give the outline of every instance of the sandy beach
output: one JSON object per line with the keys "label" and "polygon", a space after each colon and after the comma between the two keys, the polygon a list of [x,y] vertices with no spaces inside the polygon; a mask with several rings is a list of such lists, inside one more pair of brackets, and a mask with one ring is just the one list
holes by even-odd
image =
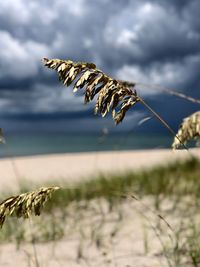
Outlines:
{"label": "sandy beach", "polygon": [[0,188],[16,188],[21,179],[26,181],[40,184],[51,181],[63,181],[73,183],[82,180],[96,177],[100,173],[122,173],[128,170],[136,171],[147,168],[151,168],[157,165],[162,165],[179,160],[183,160],[190,157],[195,156],[200,158],[200,149],[192,149],[188,151],[185,150],[173,151],[169,149],[156,149],[154,150],[121,151],[98,152],[80,153],[54,154],[52,155],[43,155],[23,157],[0,159],[0,171],[1,173]]}
{"label": "sandy beach", "polygon": [[[15,242],[9,242],[0,246],[0,266],[5,266],[9,267],[16,266],[24,267],[29,266],[36,266],[36,253],[41,266],[50,266],[54,267],[65,266],[72,266],[76,267],[85,266],[130,266],[139,267],[164,266],[166,259],[162,256],[157,257],[162,249],[161,244],[142,214],[145,214],[151,222],[156,223],[157,218],[152,210],[153,206],[152,200],[147,197],[142,200],[150,209],[143,204],[129,200],[119,207],[110,211],[108,204],[104,199],[90,202],[91,209],[83,209],[82,212],[74,212],[74,208],[68,209],[65,237],[58,241],[43,243],[38,243],[35,247],[29,243],[21,244],[20,249],[17,251]],[[18,182],[22,179],[35,184],[40,184],[51,181],[60,183],[62,181],[72,183],[89,178],[94,179],[100,173],[122,173],[128,170],[137,171],[152,168],[158,165],[165,165],[180,160],[185,160],[193,156],[200,158],[200,150],[196,149],[177,151],[164,149],[160,150],[150,150],[111,152],[86,153],[60,154],[24,157],[0,160],[0,169],[1,175],[0,186],[1,190],[8,188],[15,190],[18,186]],[[95,231],[101,238],[102,248],[97,248],[95,241],[91,243],[91,234]],[[148,229],[147,243],[150,244],[150,250],[145,253],[145,229]],[[172,218],[168,218],[171,224],[177,221]],[[117,231],[117,234],[113,236],[113,229]],[[80,250],[84,257],[80,258]],[[104,214],[102,223],[102,209]],[[93,265],[88,264],[92,261]]]}

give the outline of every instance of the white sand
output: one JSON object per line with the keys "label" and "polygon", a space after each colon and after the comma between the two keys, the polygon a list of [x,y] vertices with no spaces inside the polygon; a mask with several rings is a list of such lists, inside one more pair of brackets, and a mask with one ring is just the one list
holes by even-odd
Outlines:
{"label": "white sand", "polygon": [[[118,208],[108,212],[107,204],[92,202],[93,211],[85,210],[79,211],[78,220],[72,217],[77,217],[72,213],[68,217],[65,237],[58,241],[45,243],[37,243],[35,246],[39,266],[46,267],[85,267],[89,266],[93,267],[129,267],[154,267],[167,266],[159,262],[165,263],[164,257],[156,255],[163,249],[160,242],[149,228],[148,224],[137,210],[141,210],[141,205],[138,203],[124,203],[120,208],[120,214],[124,214],[119,221]],[[30,244],[22,244],[19,250],[16,249],[14,244],[5,244],[0,247],[0,266],[13,267],[33,267],[37,266],[35,262],[36,258],[34,254],[34,247]],[[149,248],[146,254],[144,241],[145,229],[148,230],[147,244]],[[150,212],[142,208],[143,212],[151,219],[151,223],[155,223],[155,219]],[[104,217],[97,211],[104,209]],[[101,240],[98,248],[96,245],[96,240]],[[81,250],[82,258],[78,259]],[[93,209],[96,207],[96,212]]]}
{"label": "white sand", "polygon": [[[150,249],[146,255],[145,250],[145,240],[144,223],[149,227],[147,220],[140,216],[140,211],[144,214],[152,217],[151,210],[144,210],[140,203],[133,201],[133,206],[130,201],[119,208],[123,215],[123,219],[119,221],[118,219],[113,220],[117,213],[109,211],[105,216],[105,220],[103,230],[99,223],[94,221],[99,217],[87,213],[87,211],[83,210],[84,216],[70,223],[71,219],[76,213],[68,217],[68,224],[70,236],[56,242],[52,242],[41,244],[37,244],[35,247],[40,266],[56,267],[63,266],[81,267],[82,266],[95,266],[100,267],[107,266],[111,267],[116,266],[130,266],[139,267],[144,266],[148,267],[167,266],[165,259],[159,255],[162,247],[154,233],[148,230],[147,239],[147,244]],[[89,177],[93,178],[99,173],[106,173],[110,172],[115,173],[123,172],[127,170],[137,170],[154,167],[159,164],[165,165],[178,159],[183,160],[192,156],[196,156],[200,159],[200,150],[194,149],[189,151],[153,150],[114,152],[84,153],[71,154],[49,155],[17,158],[12,161],[9,159],[0,159],[0,166],[1,177],[0,184],[0,190],[9,187],[13,189],[17,187],[19,177],[25,178],[28,181],[41,184],[46,181],[62,179],[69,182],[75,182]],[[16,250],[15,242],[0,245],[0,266],[17,267],[36,266],[33,246],[26,244],[22,245],[20,249]],[[100,232],[105,230],[106,234],[101,237],[102,242],[105,242],[102,249],[97,250],[95,246],[85,234],[83,239],[83,231],[90,233],[89,227],[96,227]],[[83,259],[76,261],[80,244],[83,250],[83,254],[90,258],[89,263]],[[118,229],[119,233],[110,240],[109,230]],[[147,198],[149,206],[151,202]],[[104,252],[109,253],[104,256]],[[15,173],[17,171],[18,179]]]}
{"label": "white sand", "polygon": [[25,157],[21,157],[13,159],[0,159],[0,171],[1,175],[0,186],[0,190],[5,187],[16,188],[16,187],[20,178],[24,180],[42,184],[44,182],[52,180],[53,181],[64,180],[71,183],[84,179],[92,178],[96,176],[100,173],[109,173],[107,172],[116,173],[123,172],[127,170],[138,170],[152,167],[159,164],[167,164],[175,161],[178,159],[185,159],[194,155],[200,158],[200,149],[191,149],[189,152],[184,150],[178,151],[174,151],[166,149],[161,150],[157,149],[155,150],[123,151],[98,152],[82,153],[74,153],[60,154],[36,156]]}

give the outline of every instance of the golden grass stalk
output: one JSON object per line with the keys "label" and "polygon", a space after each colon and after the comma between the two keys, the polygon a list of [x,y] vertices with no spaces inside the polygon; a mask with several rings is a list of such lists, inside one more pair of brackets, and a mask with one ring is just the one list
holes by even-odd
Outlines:
{"label": "golden grass stalk", "polygon": [[96,65],[92,63],[82,62],[74,62],[70,60],[50,59],[44,58],[43,61],[44,65],[51,69],[58,71],[59,79],[67,86],[71,85],[74,81],[73,90],[75,92],[79,89],[85,88],[85,103],[92,101],[95,96],[98,95],[95,106],[94,110],[95,114],[100,113],[104,117],[111,109],[112,113],[112,116],[116,124],[119,124],[123,119],[127,111],[138,102],[144,105],[175,137],[175,132],[171,128],[142,98],[138,96],[136,91],[134,88],[136,84],[111,78],[100,70],[96,68]]}
{"label": "golden grass stalk", "polygon": [[174,140],[172,144],[172,148],[175,149],[179,148],[182,144],[186,144],[189,140],[200,137],[200,111],[198,111],[189,116],[185,118],[184,119],[180,126],[177,134],[178,138],[174,138]]}
{"label": "golden grass stalk", "polygon": [[0,203],[0,227],[2,227],[4,223],[7,216],[15,215],[18,217],[29,218],[31,214],[33,214],[39,216],[41,212],[41,209],[44,205],[46,201],[50,198],[52,193],[60,188],[58,187],[43,187],[39,189],[34,191],[21,194],[16,196],[10,197],[6,199]]}
{"label": "golden grass stalk", "polygon": [[89,102],[97,95],[98,95],[94,111],[95,114],[100,113],[104,117],[111,109],[113,118],[116,124],[121,123],[128,109],[140,101],[139,97],[137,95],[136,91],[131,88],[122,82],[112,78],[105,74],[100,70],[97,69],[95,64],[91,63],[79,62],[74,62],[70,60],[50,59],[44,58],[44,65],[49,68],[54,69],[58,72],[60,80],[67,86],[71,85],[74,81],[73,91],[75,92],[79,89],[85,88],[85,103]]}

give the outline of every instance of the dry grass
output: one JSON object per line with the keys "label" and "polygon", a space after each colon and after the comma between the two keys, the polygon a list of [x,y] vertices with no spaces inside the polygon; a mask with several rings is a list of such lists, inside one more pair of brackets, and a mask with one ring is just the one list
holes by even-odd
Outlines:
{"label": "dry grass", "polygon": [[[127,111],[138,102],[139,102],[146,107],[171,133],[175,138],[179,139],[176,135],[172,128],[164,121],[160,115],[156,112],[139,96],[134,88],[136,84],[130,82],[113,79],[100,70],[95,67],[97,66],[93,63],[81,62],[74,62],[70,60],[50,59],[44,58],[43,61],[44,65],[51,69],[53,69],[57,71],[59,75],[59,79],[64,83],[64,85],[68,86],[74,83],[73,90],[75,92],[79,89],[85,88],[85,103],[92,101],[96,95],[98,95],[95,106],[94,113],[96,114],[100,113],[104,117],[111,109],[112,113],[112,116],[116,124],[120,124],[125,116]],[[182,144],[181,140],[178,141]],[[191,99],[185,96],[186,98]]]}
{"label": "dry grass", "polygon": [[[49,68],[54,69],[58,72],[60,81],[63,81],[64,85],[68,86],[78,78],[74,84],[74,88],[73,91],[75,92],[79,89],[85,87],[85,103],[90,102],[98,93],[98,96],[95,107],[94,114],[100,113],[104,117],[111,109],[113,118],[117,124],[122,122],[127,110],[141,100],[137,95],[136,91],[131,88],[127,84],[120,81],[114,79],[105,74],[101,71],[97,69],[95,64],[91,63],[77,62],[77,63],[70,60],[51,59],[51,60],[44,58],[44,64]],[[118,112],[116,111],[120,104],[120,108]]]}
{"label": "dry grass", "polygon": [[177,148],[181,147],[182,144],[185,144],[192,139],[200,137],[200,111],[198,111],[189,116],[185,118],[180,126],[177,134],[178,138],[179,139],[175,138],[174,139],[172,146],[173,149],[177,149]]}
{"label": "dry grass", "polygon": [[6,217],[14,214],[18,217],[29,218],[31,214],[35,214],[35,215],[39,216],[41,212],[41,209],[47,200],[49,199],[51,195],[54,191],[59,189],[59,187],[43,187],[38,190],[37,190],[30,192],[21,194],[16,196],[10,197],[6,199],[0,203],[0,227],[2,227],[5,221]]}
{"label": "dry grass", "polygon": [[[39,263],[43,266],[50,266],[57,256],[61,265],[51,265],[56,266],[66,265],[73,266],[165,266],[175,267],[199,266],[200,260],[199,242],[200,238],[199,223],[199,200],[200,182],[199,178],[200,164],[198,160],[192,159],[186,162],[176,162],[168,166],[158,167],[151,170],[134,173],[116,174],[89,180],[71,187],[67,184],[62,184],[62,189],[55,192],[52,197],[52,201],[48,201],[41,216],[33,218],[33,223],[31,229],[28,220],[23,223],[15,218],[8,218],[7,222],[1,231],[0,242],[4,243],[9,242],[16,243],[19,249],[16,254],[22,253],[33,239],[37,247]],[[53,248],[55,252],[54,256],[51,256]],[[23,186],[33,187],[29,184]],[[45,254],[45,259],[43,262],[43,254]],[[105,260],[110,260],[109,265]],[[164,263],[159,265],[159,260]],[[169,222],[170,228],[165,222]]]}

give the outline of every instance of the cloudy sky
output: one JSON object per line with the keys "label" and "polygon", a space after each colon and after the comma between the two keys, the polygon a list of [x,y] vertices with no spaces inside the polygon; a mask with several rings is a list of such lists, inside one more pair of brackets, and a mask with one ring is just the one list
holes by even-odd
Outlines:
{"label": "cloudy sky", "polygon": [[[0,126],[9,131],[54,131],[58,130],[75,131],[98,130],[104,127],[113,128],[113,123],[109,117],[104,119],[92,116],[92,105],[84,106],[82,97],[72,95],[70,88],[65,88],[58,82],[56,73],[44,68],[40,62],[43,57],[68,59],[93,62],[105,72],[117,78],[143,82],[149,84],[159,84],[168,88],[174,89],[195,97],[200,97],[200,0],[195,0],[56,0],[8,0],[0,2]],[[176,128],[183,117],[194,111],[198,110],[199,106],[187,102],[151,89],[138,87],[138,91],[148,103],[166,119],[172,127]],[[128,130],[144,117],[150,115],[139,103],[128,115],[123,124],[117,130]],[[162,130],[163,126],[152,120],[141,127],[156,130]]]}

